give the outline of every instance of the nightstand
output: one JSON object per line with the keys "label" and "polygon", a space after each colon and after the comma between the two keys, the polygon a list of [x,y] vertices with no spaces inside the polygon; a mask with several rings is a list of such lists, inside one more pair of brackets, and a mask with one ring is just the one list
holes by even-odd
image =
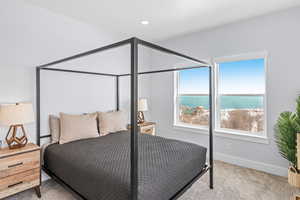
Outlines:
{"label": "nightstand", "polygon": [[34,188],[37,195],[40,199],[41,195],[40,191],[41,175],[40,160],[41,154],[40,147],[34,144],[30,143],[24,147],[16,149],[11,150],[7,148],[0,149],[0,199],[23,191],[29,189]]}
{"label": "nightstand", "polygon": [[[155,129],[156,123],[154,122],[143,122],[145,123],[138,124],[139,129],[142,134],[156,135],[154,134],[156,134]],[[132,128],[131,127],[131,125],[128,125],[128,129]]]}

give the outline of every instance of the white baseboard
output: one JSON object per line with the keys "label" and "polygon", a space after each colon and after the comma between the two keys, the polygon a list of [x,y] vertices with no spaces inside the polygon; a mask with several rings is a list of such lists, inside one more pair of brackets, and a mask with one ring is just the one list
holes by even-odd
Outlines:
{"label": "white baseboard", "polygon": [[214,153],[214,159],[217,160],[223,161],[232,164],[237,165],[243,167],[254,169],[268,173],[280,176],[287,177],[288,168],[287,170],[287,168],[274,165],[268,164],[261,162],[250,160],[245,159],[238,157],[215,152],[217,153]]}

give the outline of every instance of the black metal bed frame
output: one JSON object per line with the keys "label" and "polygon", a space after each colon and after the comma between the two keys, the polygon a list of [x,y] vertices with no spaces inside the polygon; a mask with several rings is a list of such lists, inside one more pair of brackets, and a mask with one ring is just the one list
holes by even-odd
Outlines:
{"label": "black metal bed frame", "polygon": [[[209,110],[210,114],[209,121],[209,164],[205,165],[193,179],[174,195],[171,199],[176,199],[182,195],[188,188],[204,174],[209,171],[209,187],[213,190],[213,119],[212,115],[213,111],[212,94],[212,66],[208,63],[191,57],[174,51],[140,39],[134,37],[129,39],[125,40],[92,50],[42,65],[36,67],[36,105],[37,125],[36,129],[37,143],[39,145],[42,138],[50,137],[50,135],[41,135],[41,109],[40,111],[41,105],[41,70],[55,71],[64,72],[86,74],[115,77],[116,79],[116,109],[119,110],[119,78],[123,76],[130,76],[131,97],[130,101],[131,107],[131,115],[130,119],[132,126],[130,143],[131,149],[130,158],[131,162],[130,179],[131,177],[130,186],[131,192],[130,194],[131,200],[138,200],[138,135],[137,116],[138,108],[137,110],[138,94],[138,75],[143,74],[170,72],[179,71],[189,69],[207,67],[209,68]],[[131,72],[130,74],[113,74],[71,70],[55,68],[50,68],[50,66],[86,56],[110,49],[130,44]],[[142,45],[150,48],[190,60],[200,64],[199,65],[190,67],[176,68],[161,70],[141,72],[138,72],[138,45]],[[85,197],[53,173],[47,168],[43,167],[45,172],[56,180],[66,186],[82,198],[86,199]]]}

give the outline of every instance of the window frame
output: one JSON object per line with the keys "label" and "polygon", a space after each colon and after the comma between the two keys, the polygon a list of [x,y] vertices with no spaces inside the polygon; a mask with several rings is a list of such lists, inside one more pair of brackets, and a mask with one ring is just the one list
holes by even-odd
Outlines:
{"label": "window frame", "polygon": [[[267,113],[268,115],[267,106],[267,91],[268,53],[265,51],[260,51],[262,52],[246,53],[237,55],[220,57],[210,59],[213,66],[213,76],[212,85],[214,89],[213,92],[213,104],[215,105],[215,109],[213,115],[214,119],[213,128],[216,136],[220,136],[222,137],[248,141],[269,144],[268,133],[267,128]],[[264,65],[265,91],[263,95],[264,122],[264,131],[257,133],[250,132],[246,131],[222,128],[219,127],[220,123],[220,111],[219,106],[220,106],[218,94],[219,86],[219,63],[226,62],[230,62],[246,60],[251,60],[253,59],[264,59]],[[184,123],[180,123],[179,120],[179,72],[174,72],[174,106],[173,104],[174,111],[174,115],[173,125],[175,129],[180,130],[186,130],[190,132],[197,133],[201,133],[208,134],[208,127]]]}
{"label": "window frame", "polygon": [[179,121],[179,113],[180,109],[179,104],[179,96],[180,98],[179,89],[179,84],[180,80],[179,71],[174,71],[174,102],[173,100],[174,104],[173,106],[174,114],[173,125],[174,127],[178,127],[190,129],[190,128],[195,129],[201,130],[204,131],[208,131],[208,126],[204,126],[191,124],[185,123]]}

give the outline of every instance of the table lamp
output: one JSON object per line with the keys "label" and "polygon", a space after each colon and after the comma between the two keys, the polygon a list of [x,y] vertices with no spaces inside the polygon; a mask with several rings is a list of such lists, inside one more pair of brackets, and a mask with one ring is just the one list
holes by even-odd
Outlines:
{"label": "table lamp", "polygon": [[[26,136],[26,133],[23,124],[27,124],[33,122],[34,122],[34,116],[33,107],[31,103],[18,103],[16,104],[10,104],[0,105],[0,125],[7,126],[9,126],[9,130],[6,136],[6,141],[8,145],[9,149],[14,149],[18,148],[23,147],[27,144],[28,140]],[[19,129],[21,129],[21,133],[19,135],[18,132]]]}
{"label": "table lamp", "polygon": [[144,123],[145,121],[144,113],[142,112],[147,111],[148,111],[148,108],[147,99],[143,98],[144,99],[139,99],[138,106],[138,124]]}

